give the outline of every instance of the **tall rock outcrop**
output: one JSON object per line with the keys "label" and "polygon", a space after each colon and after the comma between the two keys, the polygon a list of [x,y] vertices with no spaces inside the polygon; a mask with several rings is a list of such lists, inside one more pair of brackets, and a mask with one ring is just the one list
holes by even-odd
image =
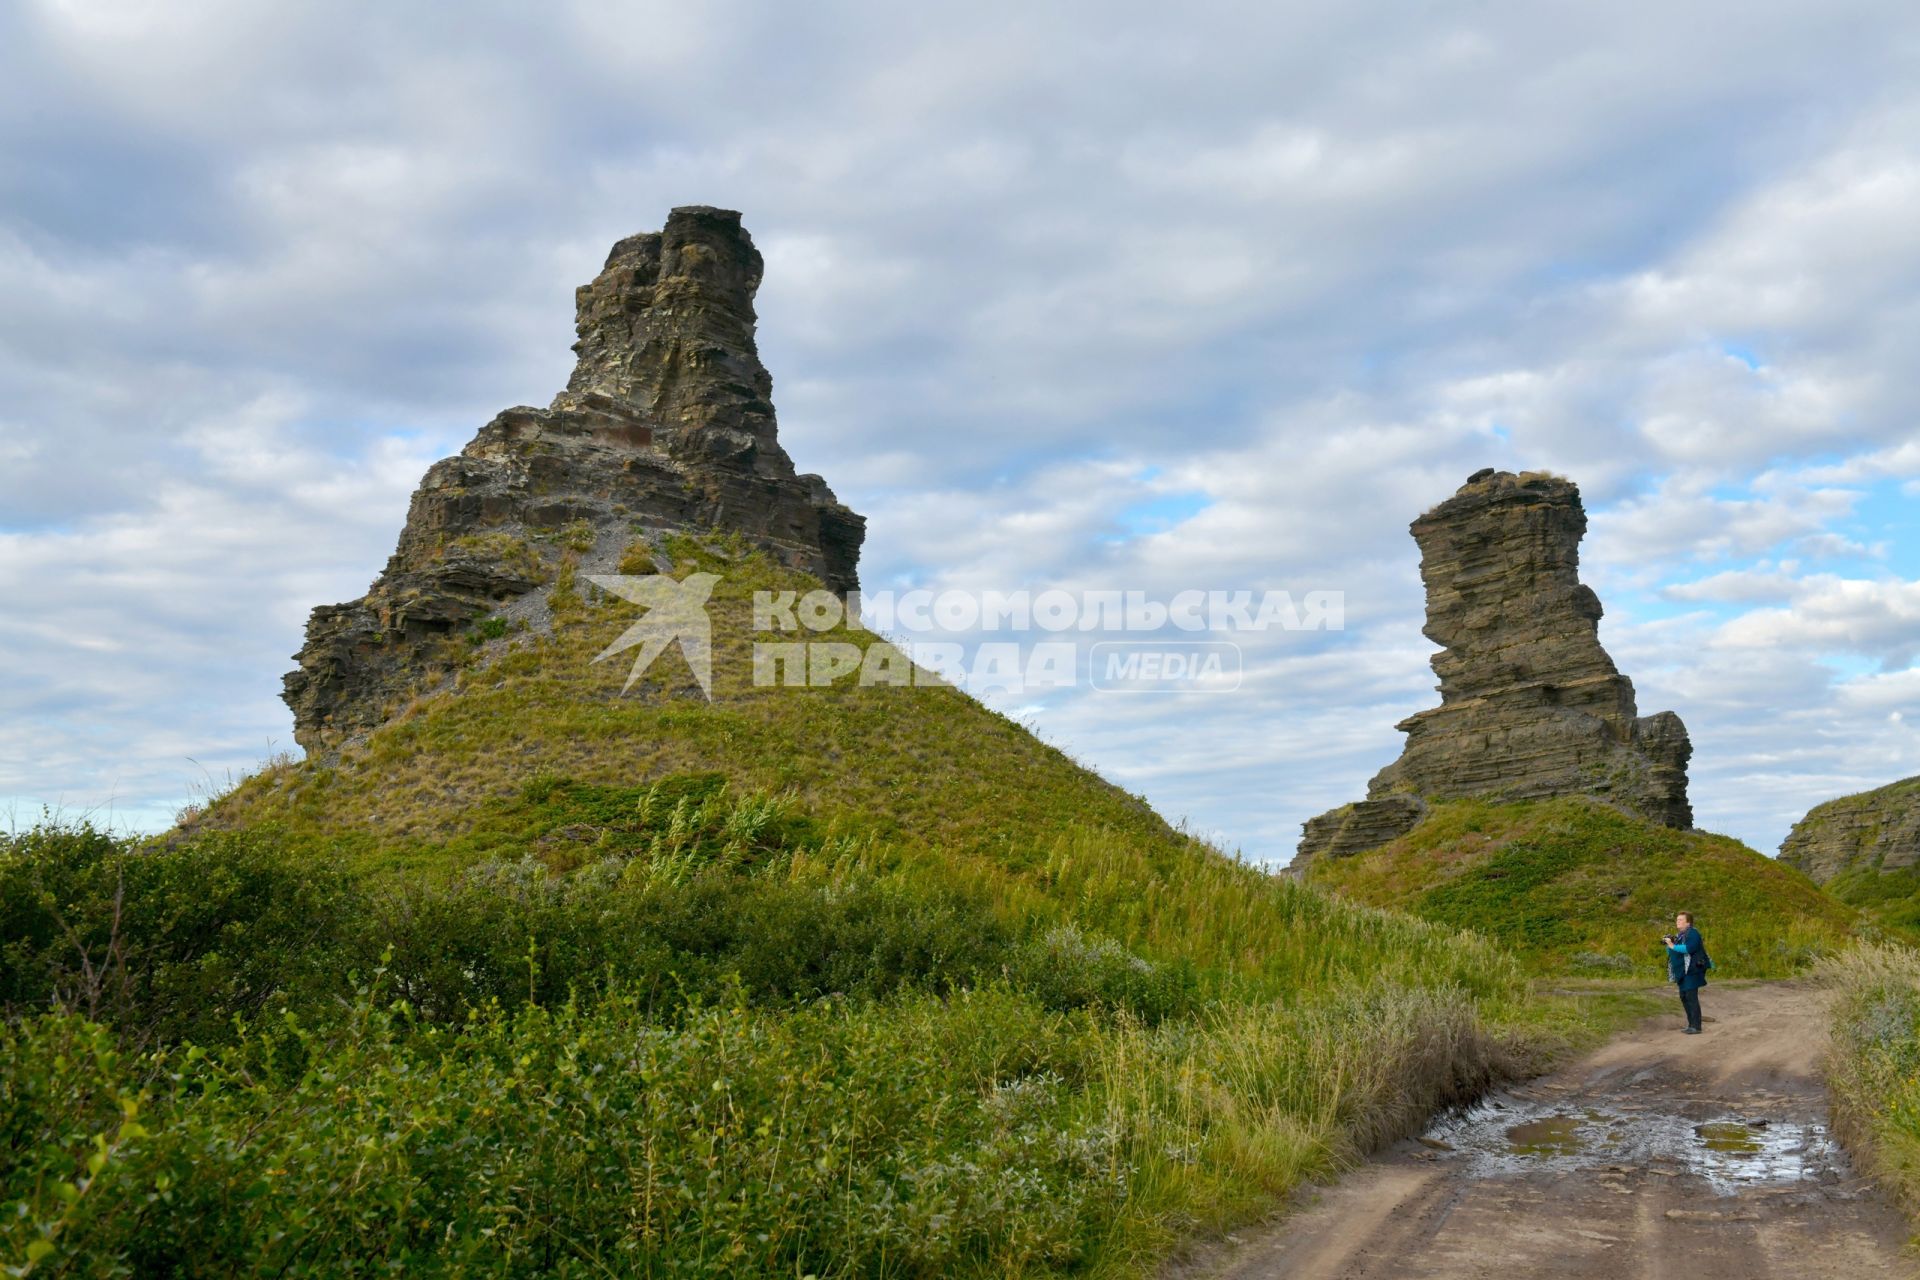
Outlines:
{"label": "tall rock outcrop", "polygon": [[1904,870],[1920,864],[1920,777],[1913,777],[1870,791],[1829,801],[1812,808],[1792,830],[1779,849],[1779,860],[1804,872],[1817,883],[1824,884],[1846,871],[1865,870],[1877,873]]}
{"label": "tall rock outcrop", "polygon": [[433,465],[416,491],[396,551],[366,597],[316,609],[282,696],[294,713],[296,740],[311,753],[328,753],[380,723],[443,673],[447,639],[489,616],[539,613],[533,596],[565,569],[612,571],[635,538],[677,530],[732,530],[836,590],[854,590],[865,519],[838,502],[820,476],[798,474],[777,438],[771,379],[756,353],[753,300],[764,266],[736,212],[698,206],[673,209],[663,230],[617,242],[598,277],[576,291],[577,364],[568,383],[547,408],[515,407],[498,414],[459,454]]}
{"label": "tall rock outcrop", "polygon": [[1577,794],[1597,796],[1650,820],[1682,829],[1692,826],[1685,771],[1692,750],[1684,724],[1671,712],[1639,717],[1631,681],[1619,672],[1597,638],[1601,602],[1578,578],[1578,547],[1587,523],[1575,484],[1548,474],[1487,471],[1477,472],[1457,493],[1412,522],[1427,598],[1426,636],[1444,648],[1432,660],[1442,704],[1399,723],[1408,738],[1401,757],[1372,778],[1367,797],[1307,822],[1298,855],[1302,860],[1353,853],[1385,843],[1416,825],[1431,800],[1477,797],[1518,800]]}

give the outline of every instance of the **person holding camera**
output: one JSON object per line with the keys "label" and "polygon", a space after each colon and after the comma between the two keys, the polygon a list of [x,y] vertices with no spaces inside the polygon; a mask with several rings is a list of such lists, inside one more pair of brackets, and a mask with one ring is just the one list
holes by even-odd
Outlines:
{"label": "person holding camera", "polygon": [[1683,911],[1676,915],[1674,933],[1662,937],[1666,946],[1670,978],[1677,985],[1681,1002],[1687,1018],[1686,1034],[1701,1034],[1702,1020],[1698,990],[1706,984],[1706,974],[1711,965],[1700,933],[1694,926],[1692,913]]}

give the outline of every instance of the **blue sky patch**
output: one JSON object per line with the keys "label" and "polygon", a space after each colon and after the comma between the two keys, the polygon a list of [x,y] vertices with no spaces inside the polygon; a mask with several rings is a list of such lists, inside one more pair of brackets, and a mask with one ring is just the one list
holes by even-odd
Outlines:
{"label": "blue sky patch", "polygon": [[1130,538],[1163,532],[1191,518],[1212,505],[1212,499],[1206,493],[1167,493],[1130,506],[1116,515],[1116,522]]}

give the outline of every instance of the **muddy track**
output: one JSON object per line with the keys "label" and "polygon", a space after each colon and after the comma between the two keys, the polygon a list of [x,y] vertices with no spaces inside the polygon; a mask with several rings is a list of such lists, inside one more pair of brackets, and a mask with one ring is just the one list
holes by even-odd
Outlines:
{"label": "muddy track", "polygon": [[1703,1036],[1682,1036],[1678,1007],[1553,1074],[1489,1098],[1468,1113],[1444,1117],[1418,1139],[1405,1140],[1269,1227],[1243,1233],[1226,1252],[1169,1273],[1226,1280],[1353,1280],[1498,1276],[1506,1280],[1737,1280],[1920,1277],[1901,1216],[1869,1183],[1855,1175],[1828,1129],[1826,1095],[1818,1074],[1826,1039],[1821,992],[1807,984],[1712,986],[1702,999],[1709,1019]]}

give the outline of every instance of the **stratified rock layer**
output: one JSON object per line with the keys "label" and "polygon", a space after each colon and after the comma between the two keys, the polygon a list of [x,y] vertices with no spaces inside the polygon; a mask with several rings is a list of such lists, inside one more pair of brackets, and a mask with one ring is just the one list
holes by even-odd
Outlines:
{"label": "stratified rock layer", "polygon": [[1412,522],[1428,601],[1424,634],[1444,648],[1431,662],[1440,680],[1441,705],[1399,723],[1408,738],[1401,758],[1373,777],[1367,799],[1309,820],[1300,847],[1301,859],[1344,855],[1383,844],[1417,825],[1429,800],[1480,797],[1511,801],[1575,794],[1595,795],[1652,821],[1683,829],[1692,826],[1685,779],[1691,746],[1683,722],[1671,712],[1639,717],[1631,681],[1619,672],[1597,638],[1601,603],[1578,579],[1578,546],[1587,524],[1576,485],[1557,476],[1486,471],[1476,473],[1454,496]]}
{"label": "stratified rock layer", "polygon": [[598,277],[576,291],[578,362],[565,390],[545,409],[516,407],[499,414],[457,455],[431,467],[415,494],[394,555],[365,598],[315,610],[283,695],[295,716],[295,739],[311,753],[326,753],[379,724],[448,669],[447,642],[489,615],[528,616],[515,605],[571,568],[612,570],[635,539],[675,531],[732,530],[839,591],[854,590],[865,519],[839,503],[820,476],[798,474],[777,438],[771,379],[756,353],[753,302],[763,263],[735,212],[698,206],[674,209],[662,232],[637,235],[616,243]]}
{"label": "stratified rock layer", "polygon": [[1874,790],[1829,801],[1815,807],[1795,826],[1779,850],[1779,860],[1804,872],[1817,883],[1824,884],[1846,871],[1865,870],[1878,873],[1904,870],[1920,863],[1920,776],[1896,782]]}

